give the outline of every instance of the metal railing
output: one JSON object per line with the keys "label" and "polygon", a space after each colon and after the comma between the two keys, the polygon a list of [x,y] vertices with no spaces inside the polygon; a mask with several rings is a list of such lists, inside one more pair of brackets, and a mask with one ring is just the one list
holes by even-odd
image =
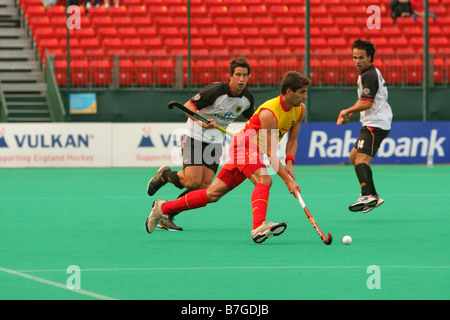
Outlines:
{"label": "metal railing", "polygon": [[[70,62],[71,88],[76,91],[85,90],[122,89],[160,89],[181,90],[188,87],[188,64],[187,55],[159,55],[107,54],[105,55],[71,55]],[[313,87],[351,87],[355,86],[358,76],[350,54],[312,54],[310,64],[310,75]],[[406,54],[376,54],[374,64],[382,73],[389,87],[418,87],[423,85],[423,55],[415,53]],[[254,54],[246,56],[251,66],[251,73],[249,83],[250,88],[277,88],[284,73],[290,70],[303,71],[304,58],[303,54],[293,55],[272,55]],[[228,81],[229,63],[236,56],[220,55],[211,56],[193,55],[191,61],[191,87],[196,89],[216,81]],[[430,53],[430,86],[448,86],[450,81],[450,53]],[[56,80],[59,86],[67,86],[67,57],[63,55],[56,55],[52,57]]]}

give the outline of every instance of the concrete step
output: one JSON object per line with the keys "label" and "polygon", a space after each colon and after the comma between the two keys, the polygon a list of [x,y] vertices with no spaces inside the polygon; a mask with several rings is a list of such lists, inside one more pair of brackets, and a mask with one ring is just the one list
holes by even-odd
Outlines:
{"label": "concrete step", "polygon": [[18,61],[35,60],[36,58],[36,54],[34,50],[32,49],[24,49],[18,48],[20,49],[12,50],[0,50],[0,62],[5,61]]}
{"label": "concrete step", "polygon": [[0,49],[7,50],[27,49],[31,49],[32,47],[32,43],[30,40],[26,39],[2,39],[0,42]]}
{"label": "concrete step", "polygon": [[10,62],[0,61],[0,72],[18,72],[29,71],[27,72],[36,71],[40,71],[40,63],[37,61],[17,62]]}
{"label": "concrete step", "polygon": [[0,28],[0,39],[15,39],[26,38],[27,34],[26,35],[26,30],[21,28]]}
{"label": "concrete step", "polygon": [[3,84],[8,83],[15,83],[22,82],[26,83],[41,82],[45,81],[45,78],[43,72],[37,71],[33,71],[31,72],[0,72],[0,80]]}
{"label": "concrete step", "polygon": [[45,96],[46,94],[46,83],[24,83],[18,84],[2,83],[2,87],[4,95],[34,95]]}

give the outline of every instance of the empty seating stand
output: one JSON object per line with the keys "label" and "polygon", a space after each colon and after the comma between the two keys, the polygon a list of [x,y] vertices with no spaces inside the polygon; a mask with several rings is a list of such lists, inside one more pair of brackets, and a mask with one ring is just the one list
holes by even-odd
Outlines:
{"label": "empty seating stand", "polygon": [[[81,29],[70,30],[70,51],[74,56],[71,66],[72,84],[82,86],[87,83],[97,86],[111,85],[115,76],[120,85],[152,85],[171,86],[177,84],[176,66],[184,68],[187,55],[187,9],[186,0],[121,0],[121,7],[93,7],[88,10],[81,6]],[[261,74],[252,77],[252,82],[263,85],[276,84],[280,77],[278,73],[287,70],[281,66],[286,55],[296,59],[302,63],[305,46],[304,0],[196,0],[191,2],[191,55],[200,57],[195,62],[192,80],[199,85],[218,80],[225,80],[222,63],[239,54],[244,54],[254,63]],[[404,62],[398,66],[398,60],[405,61],[404,54],[420,54],[423,47],[423,19],[399,18],[395,26],[390,16],[389,0],[380,4],[382,29],[367,29],[367,2],[360,0],[310,0],[310,43],[312,55],[322,54],[326,63],[310,62],[314,85],[350,84],[355,82],[355,70],[346,64],[352,42],[359,38],[371,39],[377,46],[377,60],[390,70],[384,75],[391,84],[418,84],[424,79],[417,61],[410,60],[414,67]],[[67,20],[64,6],[56,6],[44,9],[39,0],[20,0],[20,6],[42,62],[46,52],[62,55],[66,53]],[[436,20],[430,19],[430,52],[443,55],[433,60],[436,64],[432,68],[434,83],[446,83],[450,77],[448,67],[450,63],[450,6],[448,0],[430,0],[430,12],[436,13]],[[59,61],[55,70],[59,84],[65,84],[67,66]],[[106,62],[95,61],[94,55],[110,56]],[[156,58],[141,59],[137,59],[135,55],[150,55]],[[172,56],[183,56],[182,60],[178,61]],[[186,83],[186,76],[182,75],[182,83]]]}

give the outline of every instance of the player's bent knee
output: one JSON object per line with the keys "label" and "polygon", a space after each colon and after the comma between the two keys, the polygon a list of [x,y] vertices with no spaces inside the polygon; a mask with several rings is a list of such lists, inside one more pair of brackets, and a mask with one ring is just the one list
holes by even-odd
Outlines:
{"label": "player's bent knee", "polygon": [[224,195],[220,192],[215,191],[209,192],[207,191],[207,196],[209,203],[216,202]]}
{"label": "player's bent knee", "polygon": [[201,181],[191,180],[192,181],[187,180],[186,182],[185,180],[184,186],[188,189],[194,190],[203,189],[207,187],[202,187],[202,183]]}
{"label": "player's bent knee", "polygon": [[266,185],[270,188],[271,188],[272,184],[272,179],[268,176],[264,176],[261,181],[261,183],[265,184]]}

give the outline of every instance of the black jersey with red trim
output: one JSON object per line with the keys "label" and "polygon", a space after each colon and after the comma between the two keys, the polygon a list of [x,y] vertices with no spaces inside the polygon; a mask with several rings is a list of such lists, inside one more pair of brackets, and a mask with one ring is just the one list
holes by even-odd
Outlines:
{"label": "black jersey with red trim", "polygon": [[[242,114],[247,119],[251,118],[254,112],[254,97],[251,91],[246,86],[239,96],[232,96],[228,82],[215,82],[205,87],[191,98],[190,100],[197,108],[200,115],[207,119],[214,119],[217,125],[226,128],[232,122]],[[204,129],[197,125],[194,125],[194,121],[189,118],[186,125],[185,134],[197,140],[209,143],[222,143],[224,134],[220,131],[216,129]]]}
{"label": "black jersey with red trim", "polygon": [[391,126],[392,118],[393,117],[391,108],[387,101],[388,97],[388,93],[386,83],[379,70],[373,65],[372,65],[360,73],[357,84],[358,99],[363,100],[368,100],[373,102],[372,107],[364,111],[360,112],[360,120],[363,126],[377,127],[386,130],[390,130]]}

